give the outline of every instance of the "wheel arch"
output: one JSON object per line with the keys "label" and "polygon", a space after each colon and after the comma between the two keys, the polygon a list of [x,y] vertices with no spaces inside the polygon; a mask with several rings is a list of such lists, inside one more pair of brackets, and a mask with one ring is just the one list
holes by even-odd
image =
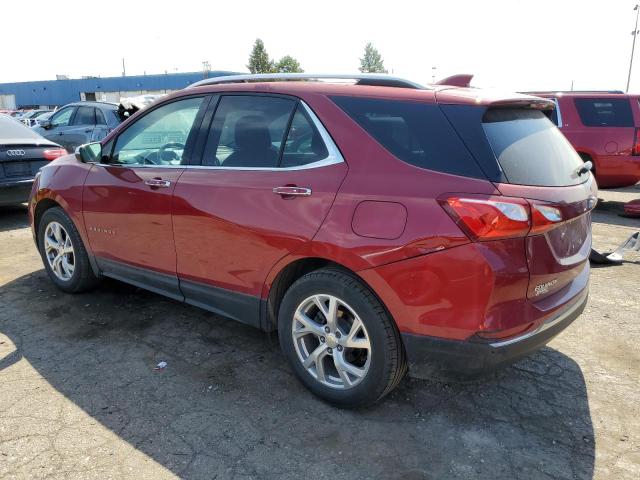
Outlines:
{"label": "wheel arch", "polygon": [[101,274],[91,250],[82,225],[78,225],[74,218],[65,207],[62,203],[50,197],[42,197],[36,204],[33,211],[33,233],[38,250],[39,248],[39,238],[40,222],[46,211],[57,207],[63,210],[78,232],[82,240],[89,259],[89,262],[94,274],[100,278]]}
{"label": "wheel arch", "polygon": [[335,269],[355,278],[363,284],[380,303],[397,329],[398,327],[393,317],[385,304],[375,290],[355,271],[342,264],[330,259],[319,257],[303,257],[301,258],[291,259],[288,263],[280,264],[271,275],[272,281],[265,284],[265,288],[263,298],[265,298],[263,316],[263,328],[268,331],[273,331],[277,328],[279,309],[285,294],[292,284],[304,275],[317,270],[325,268]]}
{"label": "wheel arch", "polygon": [[45,212],[50,209],[58,207],[64,210],[61,204],[54,200],[50,198],[42,198],[36,205],[34,211],[34,233],[37,245],[39,245],[39,228],[41,219]]}

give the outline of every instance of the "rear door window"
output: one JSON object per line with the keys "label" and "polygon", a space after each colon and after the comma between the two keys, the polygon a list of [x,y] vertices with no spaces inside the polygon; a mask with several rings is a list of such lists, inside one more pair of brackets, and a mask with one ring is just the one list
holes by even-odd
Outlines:
{"label": "rear door window", "polygon": [[295,101],[278,97],[247,95],[228,95],[221,98],[214,117],[205,150],[203,165],[239,168],[277,168],[286,132],[296,105]]}
{"label": "rear door window", "polygon": [[562,186],[575,185],[587,181],[588,175],[578,176],[577,171],[584,163],[563,135],[542,111],[534,110],[505,108],[488,110],[483,117],[482,126],[494,153],[509,183],[540,186]]}
{"label": "rear door window", "polygon": [[625,97],[620,99],[606,98],[576,98],[574,101],[583,125],[589,127],[633,127],[634,125],[629,99]]}
{"label": "rear door window", "polygon": [[329,154],[326,146],[320,134],[309,117],[302,105],[298,104],[297,108],[291,123],[283,151],[281,166],[285,168],[306,165],[325,159]]}
{"label": "rear door window", "polygon": [[486,178],[446,118],[437,104],[356,97],[335,96],[331,99],[376,140],[397,158],[418,167],[453,174],[477,178]]}
{"label": "rear door window", "polygon": [[99,125],[106,125],[107,123],[105,118],[101,110],[99,109],[95,109],[96,120],[96,124]]}
{"label": "rear door window", "polygon": [[79,107],[73,120],[73,125],[95,125],[95,113],[93,107],[84,107]]}

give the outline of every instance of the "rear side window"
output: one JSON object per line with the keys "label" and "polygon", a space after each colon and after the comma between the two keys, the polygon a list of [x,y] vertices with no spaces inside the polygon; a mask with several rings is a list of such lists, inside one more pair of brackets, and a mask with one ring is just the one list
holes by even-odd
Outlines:
{"label": "rear side window", "polygon": [[579,184],[586,180],[587,176],[578,176],[577,171],[583,163],[581,159],[563,135],[551,122],[544,112],[537,110],[515,109],[496,109],[486,111],[482,121],[483,128],[493,151],[509,183],[525,185],[546,186],[563,186]]}
{"label": "rear side window", "polygon": [[434,104],[354,97],[336,97],[331,99],[375,139],[396,157],[417,167],[453,174],[477,178],[486,178],[438,106]]}
{"label": "rear side window", "polygon": [[212,124],[205,152],[204,165],[250,168],[276,168],[287,128],[296,103],[290,99],[262,96],[237,96],[229,95],[221,98]]}
{"label": "rear side window", "polygon": [[578,112],[584,126],[593,127],[633,127],[634,125],[630,103],[628,98],[613,99],[609,98],[577,98],[574,100]]}

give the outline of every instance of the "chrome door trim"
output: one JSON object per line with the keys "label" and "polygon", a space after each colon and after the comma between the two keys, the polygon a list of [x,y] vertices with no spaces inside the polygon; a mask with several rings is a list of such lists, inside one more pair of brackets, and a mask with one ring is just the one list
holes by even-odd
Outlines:
{"label": "chrome door trim", "polygon": [[273,187],[272,192],[279,195],[288,196],[310,196],[312,193],[312,189],[307,187],[287,186],[283,186],[279,187]]}
{"label": "chrome door trim", "polygon": [[122,164],[107,164],[97,163],[96,165],[107,167],[142,168],[162,168],[185,169],[219,170],[234,171],[264,171],[281,172],[303,170],[314,169],[341,163],[344,163],[344,159],[339,149],[319,119],[308,105],[303,100],[298,100],[300,104],[304,107],[321,137],[327,148],[328,156],[321,160],[304,165],[278,168],[276,167],[231,167],[217,166],[195,165],[160,165],[152,164],[146,165],[134,164],[130,165]]}
{"label": "chrome door trim", "polygon": [[157,179],[148,179],[144,181],[145,185],[152,187],[161,188],[166,188],[171,186],[171,182],[169,180]]}

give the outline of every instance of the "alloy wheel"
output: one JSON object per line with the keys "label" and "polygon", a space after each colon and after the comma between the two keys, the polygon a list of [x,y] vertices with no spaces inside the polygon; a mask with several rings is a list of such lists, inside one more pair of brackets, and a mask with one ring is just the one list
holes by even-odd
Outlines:
{"label": "alloy wheel", "polygon": [[66,230],[60,223],[53,221],[47,225],[44,237],[44,243],[45,255],[49,265],[54,274],[61,280],[66,281],[70,280],[73,275],[75,268],[75,256],[73,244],[71,238]]}
{"label": "alloy wheel", "polygon": [[329,387],[342,390],[351,388],[357,385],[366,377],[371,361],[371,346],[368,333],[362,321],[353,308],[334,295],[317,294],[307,298],[297,307],[292,324],[292,335],[296,352],[300,361],[309,374],[322,384]]}

